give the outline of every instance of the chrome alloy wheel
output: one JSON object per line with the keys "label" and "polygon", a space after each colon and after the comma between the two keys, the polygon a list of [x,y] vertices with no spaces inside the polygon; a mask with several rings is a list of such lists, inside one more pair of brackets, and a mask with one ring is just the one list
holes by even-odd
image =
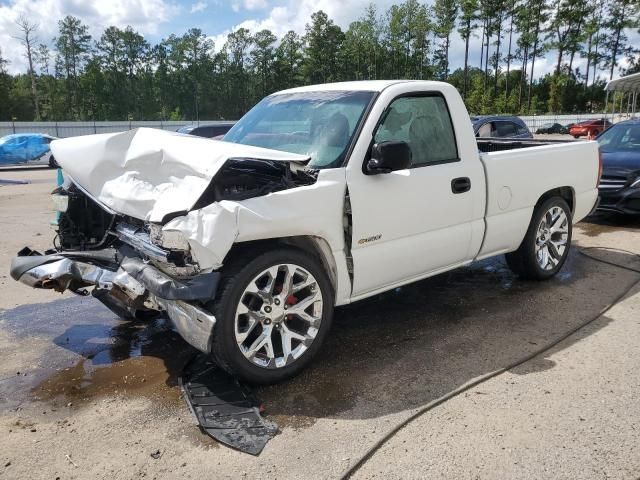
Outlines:
{"label": "chrome alloy wheel", "polygon": [[294,264],[280,264],[268,268],[259,274],[247,285],[240,298],[235,315],[235,336],[238,347],[244,356],[255,365],[269,369],[282,368],[294,362],[310,347],[318,332],[322,320],[323,300],[321,289],[313,275],[306,269]]}
{"label": "chrome alloy wheel", "polygon": [[569,228],[569,220],[563,209],[557,206],[552,206],[545,214],[542,218],[537,230],[535,252],[538,265],[544,270],[551,270],[555,268],[562,258],[567,247]]}

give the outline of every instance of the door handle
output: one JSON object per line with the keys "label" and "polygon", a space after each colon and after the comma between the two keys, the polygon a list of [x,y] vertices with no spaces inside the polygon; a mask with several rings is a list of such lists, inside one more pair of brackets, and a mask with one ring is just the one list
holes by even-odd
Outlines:
{"label": "door handle", "polygon": [[451,180],[451,188],[453,193],[456,194],[464,193],[470,190],[471,186],[471,180],[467,177],[461,177]]}

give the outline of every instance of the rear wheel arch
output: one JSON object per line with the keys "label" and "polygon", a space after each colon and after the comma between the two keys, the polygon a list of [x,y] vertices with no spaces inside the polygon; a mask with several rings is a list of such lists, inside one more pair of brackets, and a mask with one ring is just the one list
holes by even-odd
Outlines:
{"label": "rear wheel arch", "polygon": [[575,192],[573,188],[569,186],[562,186],[550,190],[542,194],[534,206],[534,210],[550,198],[555,197],[560,197],[566,202],[570,209],[572,216],[575,212]]}
{"label": "rear wheel arch", "polygon": [[[539,207],[549,199],[555,197],[561,198],[568,204],[572,219],[575,211],[575,193],[573,187],[568,186],[554,188],[543,193],[536,202],[532,210],[531,215],[530,222],[532,221]],[[521,240],[521,242],[525,240],[526,233]]]}

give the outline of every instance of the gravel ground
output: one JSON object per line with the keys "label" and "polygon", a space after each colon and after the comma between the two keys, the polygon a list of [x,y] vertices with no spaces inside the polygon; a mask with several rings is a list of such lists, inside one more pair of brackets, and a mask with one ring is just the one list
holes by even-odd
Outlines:
{"label": "gravel ground", "polygon": [[[511,363],[597,315],[599,311],[640,278],[640,274],[590,260],[574,250],[560,275],[546,283],[523,282],[512,276],[501,259],[485,261],[338,310],[332,335],[312,367],[293,381],[256,391],[281,431],[257,458],[225,448],[198,431],[177,387],[177,376],[193,352],[161,319],[149,325],[132,325],[121,321],[92,299],[32,290],[0,273],[0,479],[160,478],[338,478],[395,425],[444,394]],[[636,444],[640,418],[639,296],[637,287],[624,302],[546,354],[476,387],[420,417],[390,440],[355,474],[359,478],[638,478],[640,457]],[[26,172],[0,172],[0,179],[30,179],[28,185],[0,184],[0,262],[6,264],[25,243],[44,250],[51,242],[47,196],[53,186],[54,173],[46,169]],[[640,253],[639,220],[598,215],[574,229],[575,243],[581,247],[617,247]],[[640,269],[638,256],[593,249],[588,254]]]}

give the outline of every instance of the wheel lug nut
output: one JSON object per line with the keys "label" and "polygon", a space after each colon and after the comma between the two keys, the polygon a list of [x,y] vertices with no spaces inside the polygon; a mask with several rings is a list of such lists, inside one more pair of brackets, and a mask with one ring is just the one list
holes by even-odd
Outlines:
{"label": "wheel lug nut", "polygon": [[275,299],[274,301],[275,305],[279,305],[280,304],[280,300],[279,299]]}
{"label": "wheel lug nut", "polygon": [[266,319],[264,323],[267,325],[271,324],[271,320],[270,319]]}
{"label": "wheel lug nut", "polygon": [[270,306],[265,306],[264,309],[265,312],[270,313],[272,309],[271,308]]}

